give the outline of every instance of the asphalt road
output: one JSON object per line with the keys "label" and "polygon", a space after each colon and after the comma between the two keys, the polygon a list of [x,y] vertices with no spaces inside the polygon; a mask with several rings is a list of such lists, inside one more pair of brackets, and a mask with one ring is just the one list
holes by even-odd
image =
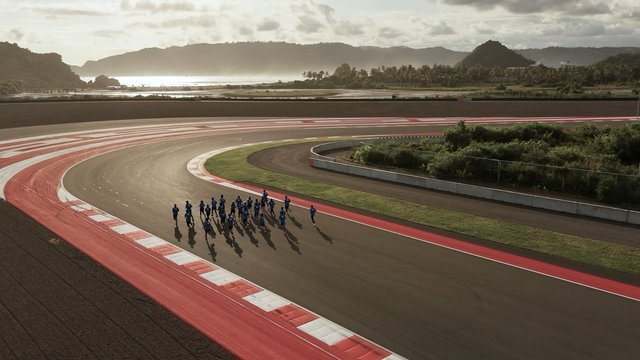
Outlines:
{"label": "asphalt road", "polygon": [[[445,249],[328,216],[318,216],[319,228],[312,228],[305,209],[295,209],[289,225],[292,235],[289,240],[275,228],[266,236],[249,231],[235,237],[240,246],[234,249],[221,233],[214,239],[215,251],[211,254],[201,231],[188,232],[182,222],[176,229],[168,213],[173,203],[197,202],[224,194],[228,198],[247,196],[198,179],[185,171],[186,164],[192,157],[216,148],[256,141],[358,132],[371,133],[370,129],[340,130],[285,131],[218,136],[155,143],[105,154],[74,167],[65,178],[65,186],[76,196],[147,231],[151,232],[301,305],[411,359],[450,358],[539,358],[551,356],[558,358],[633,358],[638,349],[635,325],[640,319],[640,309],[637,302]],[[275,162],[291,163],[290,157],[284,156]]]}
{"label": "asphalt road", "polygon": [[[240,274],[260,268],[259,277],[270,289],[311,308],[340,323],[411,358],[637,358],[635,330],[639,319],[637,303],[528,273],[514,274],[514,270],[436,248],[349,225],[331,223],[320,215],[322,233],[311,231],[304,215],[293,214],[303,229],[292,228],[298,243],[288,242],[272,231],[271,243],[256,236],[257,248],[245,235],[241,257],[217,237],[217,254],[208,254],[196,233],[191,241],[184,230],[180,236],[171,225],[164,193],[147,191],[125,199],[128,203],[146,194],[141,206],[128,210],[104,197],[94,188],[86,188],[103,208],[166,238],[180,237],[180,244],[197,252]],[[3,225],[0,232],[2,340],[0,358],[67,358],[74,355],[99,358],[231,358],[227,353],[76,250],[46,230],[7,204],[2,202]],[[204,116],[442,116],[635,115],[635,102],[546,103],[529,102],[497,103],[405,102],[271,102],[249,101],[239,104],[232,102],[135,102],[0,104],[0,139],[84,129],[171,122]],[[82,185],[101,184],[100,168],[110,166],[121,172],[123,164],[141,164],[146,171],[150,165],[142,156],[148,151],[171,157],[181,170],[158,179],[140,172],[147,183],[170,189],[175,201],[227,191],[184,175],[184,160],[203,147],[210,151],[212,142],[187,142],[175,154],[160,144],[119,152],[132,157],[118,159],[124,163],[82,164],[92,168]],[[248,136],[216,138],[215,147],[245,141]],[[376,246],[361,242],[363,238],[372,239]],[[632,284],[638,279],[628,278],[623,280]]]}

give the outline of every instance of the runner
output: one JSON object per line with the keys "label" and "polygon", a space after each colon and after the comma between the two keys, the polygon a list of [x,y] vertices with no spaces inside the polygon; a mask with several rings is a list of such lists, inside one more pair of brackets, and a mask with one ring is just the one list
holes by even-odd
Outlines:
{"label": "runner", "polygon": [[235,217],[236,211],[236,203],[234,202],[232,202],[230,206],[230,215],[234,215]]}
{"label": "runner", "polygon": [[251,208],[253,204],[253,199],[252,201],[251,196],[248,196],[247,203],[248,207]]}
{"label": "runner", "polygon": [[185,220],[188,228],[189,227],[193,225],[193,217],[190,211],[185,213]]}
{"label": "runner", "polygon": [[285,213],[281,213],[279,216],[280,226],[284,233],[286,233],[286,228],[285,223],[286,217]]}
{"label": "runner", "polygon": [[212,231],[212,225],[210,221],[209,217],[207,217],[204,222],[203,228],[204,227],[205,234],[213,232]]}
{"label": "runner", "polygon": [[[226,221],[226,215],[223,208],[219,211],[220,221],[221,224],[224,228],[224,225]],[[220,206],[221,208],[221,205]]]}
{"label": "runner", "polygon": [[199,204],[200,216],[201,218],[205,213],[205,205],[203,201],[201,200]]}
{"label": "runner", "polygon": [[281,207],[280,212],[279,210],[279,215],[282,215],[286,213],[286,212],[284,208],[285,207]]}
{"label": "runner", "polygon": [[227,224],[229,231],[230,234],[232,239],[235,239],[234,232],[233,234],[234,219],[233,215],[229,215],[229,216],[227,219]]}
{"label": "runner", "polygon": [[265,214],[261,213],[259,219],[259,229],[261,233],[266,231],[266,229],[264,215]]}
{"label": "runner", "polygon": [[274,209],[275,203],[273,199],[270,199],[268,204],[269,206],[269,210],[271,215],[274,216],[275,216]]}
{"label": "runner", "polygon": [[316,210],[312,204],[309,210],[310,212],[311,221],[312,219],[313,225],[315,228],[316,224],[314,217],[316,213]]}
{"label": "runner", "polygon": [[224,195],[221,195],[219,202],[223,209],[224,211],[225,207],[226,199],[224,199]]}
{"label": "runner", "polygon": [[242,216],[243,226],[245,226],[246,228],[247,224],[249,215],[249,213],[247,209],[243,207],[241,212]]}
{"label": "runner", "polygon": [[177,223],[177,219],[179,211],[179,207],[178,209],[177,204],[174,204],[174,206],[172,210],[173,216],[174,221]]}
{"label": "runner", "polygon": [[260,210],[260,201],[258,200],[256,200],[256,202],[254,206],[254,218],[257,219],[258,219],[259,214]]}
{"label": "runner", "polygon": [[185,212],[191,212],[192,206],[193,205],[188,202],[190,201],[186,201],[185,208]]}
{"label": "runner", "polygon": [[243,203],[241,202],[243,202],[240,196],[241,195],[238,195],[235,201],[239,214],[241,211],[240,205]]}
{"label": "runner", "polygon": [[205,208],[206,219],[207,218],[209,218],[211,214],[212,209],[211,208],[208,204],[207,204]]}
{"label": "runner", "polygon": [[217,207],[217,202],[213,196],[211,199],[211,208],[217,219],[218,216],[217,211],[216,213]]}
{"label": "runner", "polygon": [[286,213],[289,213],[290,211],[290,206],[289,208],[290,203],[290,199],[286,196],[285,197],[284,202]]}
{"label": "runner", "polygon": [[261,202],[261,207],[264,209],[266,205],[267,204],[269,199],[268,198],[268,194],[266,190],[263,190],[263,192]]}

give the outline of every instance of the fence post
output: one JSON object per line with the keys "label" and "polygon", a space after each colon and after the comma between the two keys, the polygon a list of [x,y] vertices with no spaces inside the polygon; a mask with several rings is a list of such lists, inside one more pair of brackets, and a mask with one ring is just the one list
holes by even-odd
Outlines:
{"label": "fence post", "polygon": [[501,160],[498,160],[498,165],[497,178],[498,184],[500,181],[500,176],[501,164]]}

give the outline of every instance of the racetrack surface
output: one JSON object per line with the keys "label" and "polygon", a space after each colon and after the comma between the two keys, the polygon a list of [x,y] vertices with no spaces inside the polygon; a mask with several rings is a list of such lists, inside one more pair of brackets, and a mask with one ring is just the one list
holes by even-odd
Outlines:
{"label": "racetrack surface", "polygon": [[[296,220],[303,229],[294,228],[293,232],[299,241],[297,254],[294,244],[283,239],[273,240],[275,250],[259,238],[257,247],[244,239],[242,256],[220,241],[215,260],[239,273],[254,273],[260,267],[257,282],[313,309],[366,336],[411,358],[430,357],[458,358],[463,357],[511,358],[516,350],[519,357],[539,357],[542,352],[563,357],[597,358],[605,354],[627,358],[634,349],[635,343],[627,341],[638,319],[637,304],[629,309],[628,301],[564,283],[556,283],[549,289],[548,281],[528,273],[512,279],[496,264],[488,265],[477,259],[463,261],[455,276],[439,265],[459,262],[454,255],[398,237],[379,239],[379,234],[371,229],[357,230],[348,225],[334,225],[321,217],[321,233],[310,231],[303,214]],[[184,164],[189,157],[216,147],[266,138],[261,135],[242,134],[171,142],[181,151],[174,153],[164,144],[151,144],[102,156],[74,168],[65,183],[92,202],[152,232],[171,238],[176,233],[168,217],[167,201],[160,194],[171,194],[177,201],[230,192],[215,185],[207,185],[185,173]],[[69,347],[83,347],[82,340],[56,330],[62,325],[49,322],[41,329],[59,333],[67,341],[44,342],[62,353]],[[395,287],[399,278],[390,275],[402,275],[401,283],[416,283],[408,280],[427,273],[417,281],[425,287],[410,288],[406,293],[380,293],[381,289]],[[145,188],[146,181],[131,181],[117,175],[131,173],[127,166],[135,168],[138,174],[148,174],[155,188]],[[203,354],[210,355],[210,340],[189,336],[190,348],[204,348]],[[206,258],[211,256],[199,238],[193,237],[194,243],[181,244]],[[18,251],[12,252],[12,258],[48,256],[47,248],[33,246],[30,256]],[[130,201],[143,197],[146,204],[126,210],[114,200]],[[74,322],[77,334],[93,328],[94,324]],[[488,278],[478,269],[487,266],[501,269]],[[479,282],[487,294],[481,292],[480,301],[472,291]],[[147,338],[145,344],[142,348],[152,348],[160,340]],[[130,192],[118,196],[108,190],[121,187]],[[184,346],[179,344],[165,351],[169,354],[184,350]],[[152,165],[160,162],[173,164],[165,169],[154,169]],[[94,350],[96,357],[109,357],[96,344]],[[25,328],[37,328],[39,322],[31,317]],[[55,296],[57,287],[49,287],[46,296]],[[377,239],[371,244],[361,243],[360,238]],[[296,132],[277,136],[301,136],[307,133]],[[117,180],[127,180],[126,185],[116,185],[113,181]],[[346,270],[347,265],[357,266],[353,273]],[[25,296],[18,291],[5,296]],[[43,269],[37,273],[42,277],[49,270]],[[318,295],[318,282],[325,291]],[[353,304],[353,298],[368,300]],[[326,229],[340,230],[337,236]],[[506,328],[498,325],[514,323]],[[19,235],[10,233],[11,240]],[[447,281],[453,276],[458,282]],[[110,126],[105,124],[80,126]],[[423,324],[429,324],[427,334]],[[85,279],[87,287],[93,282]],[[29,228],[37,228],[31,221]],[[165,341],[167,349],[173,345]],[[79,280],[75,287],[82,288]],[[73,307],[85,309],[87,305]],[[397,309],[402,304],[407,309]]]}

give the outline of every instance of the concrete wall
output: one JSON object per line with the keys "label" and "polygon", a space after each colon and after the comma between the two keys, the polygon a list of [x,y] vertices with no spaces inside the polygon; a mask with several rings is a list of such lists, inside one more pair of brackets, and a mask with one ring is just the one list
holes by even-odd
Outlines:
{"label": "concrete wall", "polygon": [[[338,163],[332,158],[319,155],[321,152],[344,148],[350,148],[358,145],[367,140],[349,140],[318,145],[311,149],[310,158],[314,167],[360,176],[425,188],[497,201],[548,210],[632,224],[640,226],[640,212],[563,200],[514,192],[429,178],[403,174],[353,165]],[[388,139],[377,139],[371,141],[387,141]],[[406,140],[414,142],[415,138]]]}

